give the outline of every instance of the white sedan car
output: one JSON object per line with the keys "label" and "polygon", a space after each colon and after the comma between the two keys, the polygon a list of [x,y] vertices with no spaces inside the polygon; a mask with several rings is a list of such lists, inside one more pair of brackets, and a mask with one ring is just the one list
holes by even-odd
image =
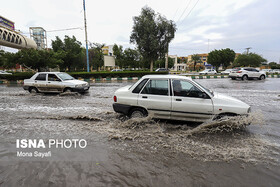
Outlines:
{"label": "white sedan car", "polygon": [[214,93],[188,77],[173,75],[148,75],[143,77],[133,85],[124,87],[117,90],[114,95],[114,99],[113,108],[115,112],[122,113],[131,117],[143,117],[151,114],[154,118],[200,122],[204,122],[210,119],[214,119],[218,117],[224,116],[247,115],[250,111],[250,106],[243,102],[235,98],[218,93]]}
{"label": "white sedan car", "polygon": [[220,73],[223,75],[229,75],[229,73],[233,70],[231,69],[227,69],[223,71]]}
{"label": "white sedan car", "polygon": [[204,70],[200,72],[199,71],[199,75],[212,75],[217,74],[216,70],[212,69],[206,69]]}
{"label": "white sedan car", "polygon": [[9,73],[3,70],[0,70],[0,75],[11,75],[13,73]]}
{"label": "white sedan car", "polygon": [[23,85],[24,90],[28,90],[30,93],[45,92],[57,93],[64,92],[80,92],[82,93],[88,91],[90,86],[89,86],[88,82],[77,80],[68,74],[63,72],[39,72],[34,75],[29,79],[25,79],[24,82],[24,87]]}

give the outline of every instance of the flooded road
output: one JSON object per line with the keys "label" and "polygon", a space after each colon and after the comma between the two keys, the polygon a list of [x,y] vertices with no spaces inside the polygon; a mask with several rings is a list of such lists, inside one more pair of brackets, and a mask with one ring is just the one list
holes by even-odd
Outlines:
{"label": "flooded road", "polygon": [[[196,81],[214,91],[226,94],[242,100],[252,107],[252,114],[245,118],[237,117],[217,123],[210,121],[198,126],[183,122],[155,121],[148,117],[144,119],[129,119],[113,111],[112,106],[114,91],[123,86],[133,84],[133,82],[105,82],[92,84],[89,93],[84,95],[76,94],[30,94],[21,88],[23,87],[0,85],[0,186],[172,186],[279,186],[280,182],[280,79],[267,79],[263,81],[233,81],[229,79],[202,79]],[[41,149],[37,148],[18,148],[16,142],[23,139],[40,140],[46,142],[53,140],[86,140],[87,144],[86,148],[76,147],[66,148],[61,146]],[[42,158],[41,157],[17,155],[18,151],[27,152],[51,152],[51,156]],[[243,123],[252,123],[244,129]]]}

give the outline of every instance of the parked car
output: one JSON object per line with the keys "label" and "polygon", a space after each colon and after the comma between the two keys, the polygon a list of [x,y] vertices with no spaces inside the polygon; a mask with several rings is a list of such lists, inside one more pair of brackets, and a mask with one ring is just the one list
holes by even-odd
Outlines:
{"label": "parked car", "polygon": [[151,114],[154,118],[200,122],[204,122],[210,119],[215,119],[222,116],[247,115],[250,111],[250,106],[239,100],[219,93],[215,93],[196,82],[189,77],[174,75],[146,75],[133,85],[120,88],[115,93],[113,99],[114,99],[113,108],[115,112],[121,113],[131,117],[142,117]]}
{"label": "parked car", "polygon": [[223,71],[220,73],[223,75],[229,75],[229,73],[233,70],[231,69],[227,69]]}
{"label": "parked car", "polygon": [[234,68],[229,75],[230,78],[234,80],[238,78],[244,80],[252,79],[257,78],[261,80],[264,80],[266,77],[266,73],[264,71],[260,71],[254,68],[248,67],[240,68],[241,67],[237,68]]}
{"label": "parked car", "polygon": [[263,72],[264,70],[264,72],[269,74],[273,73],[273,70],[271,69],[262,69]]}
{"label": "parked car", "polygon": [[206,69],[204,70],[200,72],[199,71],[199,75],[210,75],[217,74],[216,70],[212,69]]}
{"label": "parked car", "polygon": [[111,72],[124,71],[121,69],[114,69],[112,70],[111,71]]}
{"label": "parked car", "polygon": [[273,69],[272,73],[276,73],[280,74],[280,69]]}
{"label": "parked car", "polygon": [[0,70],[0,74],[3,75],[11,75],[13,73],[9,73],[3,70]]}
{"label": "parked car", "polygon": [[62,92],[85,92],[89,90],[89,83],[84,81],[78,80],[77,80],[68,74],[63,72],[39,72],[34,75],[29,79],[25,79],[24,82],[24,87],[23,85],[24,90],[28,90],[30,93],[45,92],[59,93]]}
{"label": "parked car", "polygon": [[154,71],[156,72],[168,72],[170,70],[163,68],[159,68]]}

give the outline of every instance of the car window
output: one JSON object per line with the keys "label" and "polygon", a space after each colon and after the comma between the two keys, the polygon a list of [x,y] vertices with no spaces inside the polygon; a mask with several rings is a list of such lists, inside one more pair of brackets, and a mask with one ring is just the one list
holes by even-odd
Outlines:
{"label": "car window", "polygon": [[192,84],[190,82],[181,80],[174,80],[172,81],[173,89],[173,94],[174,96],[189,97],[201,97],[203,93],[202,91]]}
{"label": "car window", "polygon": [[159,95],[163,95],[168,96],[168,80],[153,80],[151,79],[146,85],[142,91],[141,94],[146,94]]}
{"label": "car window", "polygon": [[48,81],[60,81],[60,79],[54,74],[48,74]]}
{"label": "car window", "polygon": [[136,86],[132,92],[133,93],[139,93],[148,80],[149,79],[145,79],[143,80]]}
{"label": "car window", "polygon": [[70,80],[74,80],[74,78],[68,74],[66,73],[58,73],[58,75],[63,81]]}
{"label": "car window", "polygon": [[35,80],[40,81],[46,81],[46,74],[39,74],[35,79]]}

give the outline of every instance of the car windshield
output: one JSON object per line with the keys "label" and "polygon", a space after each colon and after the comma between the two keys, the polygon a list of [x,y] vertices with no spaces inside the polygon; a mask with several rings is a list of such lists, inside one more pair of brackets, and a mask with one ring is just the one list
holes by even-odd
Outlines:
{"label": "car windshield", "polygon": [[76,78],[74,78],[68,74],[66,73],[60,73],[56,74],[64,81],[69,80],[73,80]]}
{"label": "car windshield", "polygon": [[207,88],[206,88],[194,80],[193,79],[194,82],[205,90],[212,95],[213,98],[214,94],[213,91]]}

